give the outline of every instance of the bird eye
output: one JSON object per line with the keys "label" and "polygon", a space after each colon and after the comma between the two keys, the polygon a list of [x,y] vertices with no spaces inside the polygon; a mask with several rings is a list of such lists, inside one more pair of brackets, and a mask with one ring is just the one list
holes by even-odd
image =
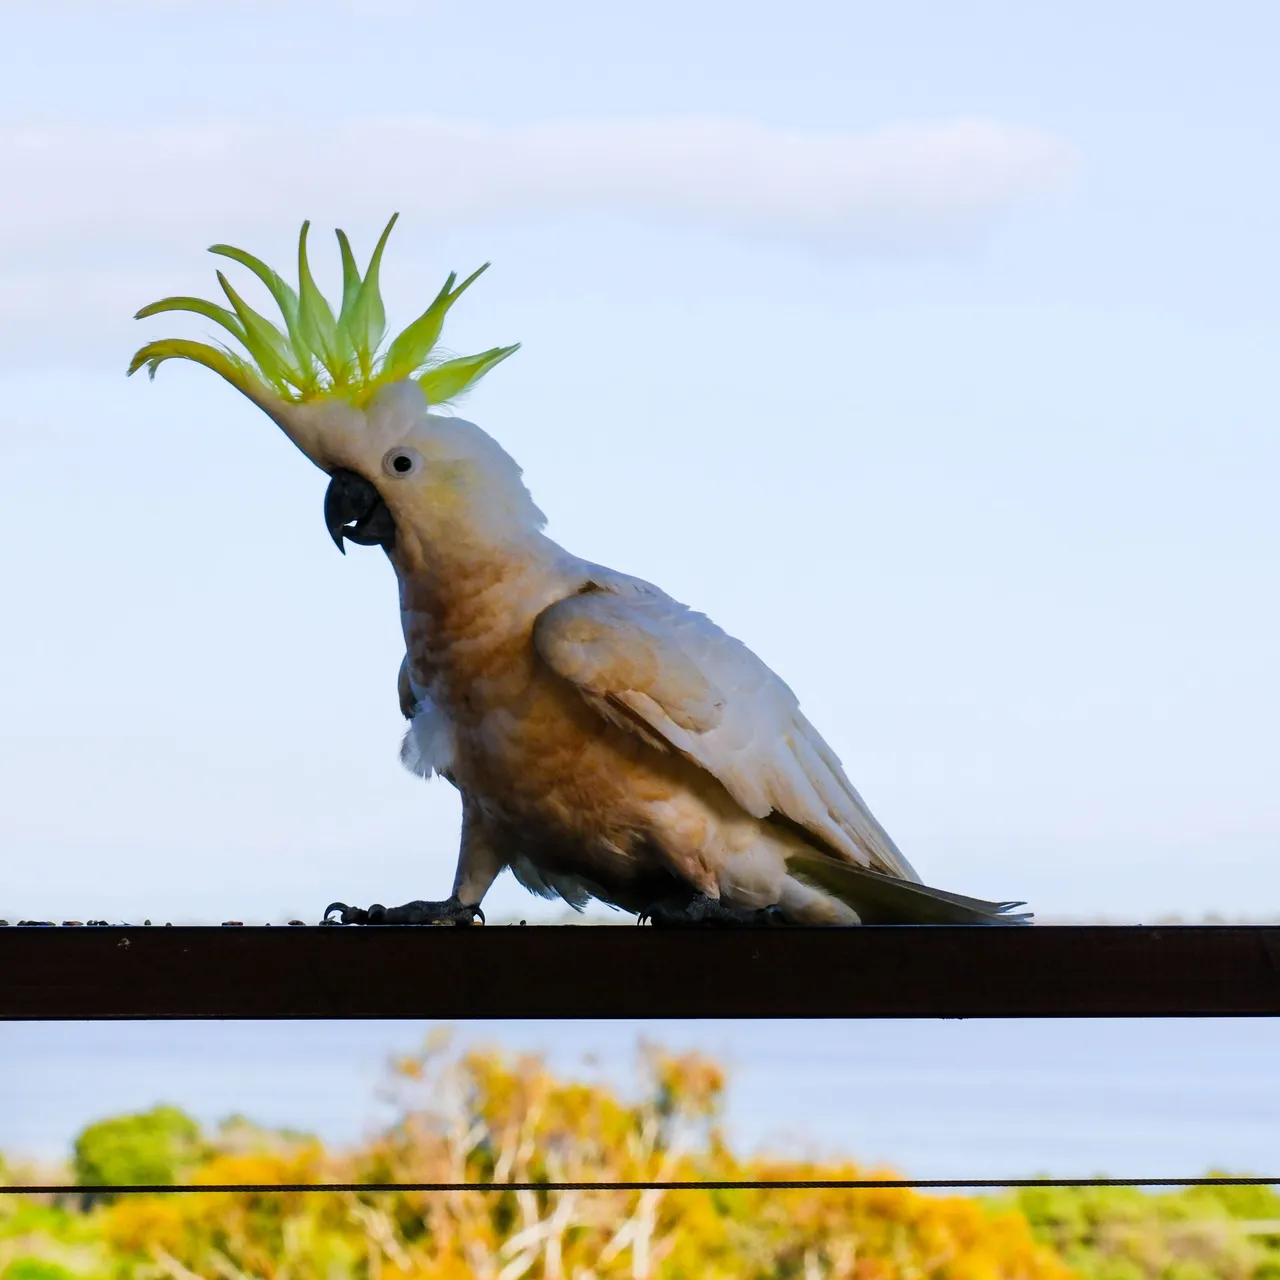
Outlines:
{"label": "bird eye", "polygon": [[399,445],[387,452],[382,461],[383,470],[387,475],[397,478],[402,478],[412,475],[421,468],[423,460],[418,451]]}

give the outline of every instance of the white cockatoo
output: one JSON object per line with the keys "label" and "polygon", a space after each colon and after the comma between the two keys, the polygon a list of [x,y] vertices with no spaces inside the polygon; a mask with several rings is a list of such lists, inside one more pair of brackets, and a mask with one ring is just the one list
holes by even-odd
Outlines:
{"label": "white cockatoo", "polygon": [[138,313],[191,310],[229,329],[247,354],[184,339],[153,342],[136,353],[129,372],[177,357],[204,363],[252,399],[331,480],[325,499],[326,524],[335,540],[382,546],[396,572],[406,652],[399,675],[400,703],[409,725],[402,749],[404,763],[426,779],[437,773],[457,787],[462,799],[461,848],[451,897],[392,908],[331,906],[345,923],[471,923],[494,879],[507,867],[531,891],[580,906],[593,897],[660,924],[1011,923],[1018,903],[990,903],[927,887],[865,804],[785,683],[743,644],[649,583],[583,560],[554,543],[513,459],[479,426],[432,410],[458,394],[517,348],[505,347],[446,362],[432,356],[447,310],[480,271],[457,286],[453,274],[426,312],[380,352],[386,324],[377,279],[391,219],[362,277],[340,231],[345,290],[336,316],[311,278],[302,227],[297,292],[257,258],[226,245],[213,248],[256,273],[283,312],[283,330],[252,309],[219,273],[231,309],[196,298],[168,298]]}

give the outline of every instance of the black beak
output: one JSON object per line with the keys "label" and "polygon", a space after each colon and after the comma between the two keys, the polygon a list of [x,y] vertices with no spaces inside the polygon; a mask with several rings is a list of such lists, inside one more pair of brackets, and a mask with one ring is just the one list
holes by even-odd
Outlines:
{"label": "black beak", "polygon": [[331,473],[331,481],[325,496],[324,512],[327,528],[339,550],[345,554],[344,538],[360,545],[378,545],[389,551],[394,547],[396,530],[392,516],[374,485],[357,473],[342,468]]}

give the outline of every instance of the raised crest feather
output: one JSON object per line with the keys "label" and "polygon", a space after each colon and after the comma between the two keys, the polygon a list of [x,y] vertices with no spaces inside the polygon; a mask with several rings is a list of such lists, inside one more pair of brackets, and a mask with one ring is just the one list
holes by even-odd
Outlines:
{"label": "raised crest feather", "polygon": [[215,244],[209,251],[246,267],[265,286],[282,314],[283,328],[252,308],[220,271],[216,276],[232,308],[192,296],[169,297],[139,309],[135,317],[142,320],[164,312],[185,311],[202,316],[224,328],[245,352],[182,339],[167,339],[147,344],[134,355],[128,373],[147,367],[151,375],[167,359],[187,359],[213,370],[251,398],[300,403],[336,398],[362,409],[382,385],[416,377],[431,404],[442,404],[465,392],[498,363],[519,348],[517,344],[450,360],[434,354],[448,308],[487,269],[487,263],[455,287],[456,273],[452,273],[430,307],[382,350],[387,321],[379,283],[381,259],[398,215],[393,215],[381,234],[362,277],[344,231],[337,231],[343,278],[342,303],[336,314],[313,278],[307,256],[308,221],[303,223],[299,237],[297,291],[258,257],[231,245]]}

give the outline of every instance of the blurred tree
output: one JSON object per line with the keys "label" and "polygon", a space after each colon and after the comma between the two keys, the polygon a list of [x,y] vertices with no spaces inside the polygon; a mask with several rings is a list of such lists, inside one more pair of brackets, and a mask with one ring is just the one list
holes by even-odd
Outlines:
{"label": "blurred tree", "polygon": [[1157,1195],[1132,1188],[1028,1188],[1011,1201],[1025,1215],[1035,1235],[1088,1280],[1280,1280],[1280,1197],[1269,1187],[1207,1186]]}
{"label": "blurred tree", "polygon": [[56,1263],[36,1258],[27,1257],[17,1259],[9,1263],[0,1274],[0,1280],[79,1280],[75,1273]]}
{"label": "blurred tree", "polygon": [[707,1059],[646,1048],[641,1057],[643,1088],[627,1099],[605,1085],[557,1078],[539,1058],[476,1052],[457,1056],[438,1038],[395,1064],[386,1094],[397,1118],[382,1134],[349,1152],[329,1152],[313,1137],[265,1129],[237,1117],[203,1140],[194,1121],[172,1107],[103,1122],[84,1131],[75,1148],[78,1182],[257,1184],[428,1182],[497,1184],[490,1189],[427,1193],[218,1192],[195,1196],[133,1195],[78,1211],[55,1201],[0,1200],[0,1280],[429,1280],[1050,1280],[1280,1280],[1280,1198],[1268,1190],[1213,1187],[1159,1197],[1134,1190],[1033,1188],[1002,1200],[932,1196],[892,1187],[836,1191],[548,1190],[546,1183],[890,1177],[853,1166],[747,1159],[734,1154],[719,1126],[725,1083],[721,1067]]}
{"label": "blurred tree", "polygon": [[190,1116],[173,1106],[158,1106],[146,1112],[109,1119],[87,1126],[76,1139],[74,1147],[74,1169],[77,1184],[87,1187],[115,1184],[171,1185],[177,1181],[180,1172],[200,1159],[201,1132],[199,1126]]}

